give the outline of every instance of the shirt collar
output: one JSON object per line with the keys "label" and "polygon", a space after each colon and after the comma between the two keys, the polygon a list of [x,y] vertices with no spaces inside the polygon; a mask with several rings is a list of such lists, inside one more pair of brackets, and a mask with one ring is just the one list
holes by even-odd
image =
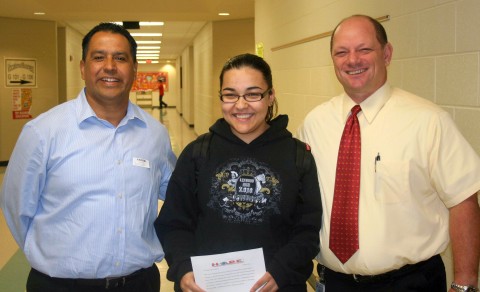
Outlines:
{"label": "shirt collar", "polygon": [[[89,104],[86,98],[85,87],[77,97],[76,102],[76,113],[77,123],[80,125],[92,118],[100,121],[96,114]],[[126,124],[131,120],[138,120],[141,124],[146,124],[145,118],[142,114],[141,110],[137,107],[133,106],[133,104],[129,101],[126,115],[122,120],[118,126],[120,127]]]}
{"label": "shirt collar", "polygon": [[[368,123],[372,123],[379,112],[390,98],[392,90],[391,86],[387,82],[370,96],[361,103],[362,112],[364,116]],[[343,100],[342,117],[345,124],[348,117],[353,106],[357,104],[345,93],[343,95]]]}

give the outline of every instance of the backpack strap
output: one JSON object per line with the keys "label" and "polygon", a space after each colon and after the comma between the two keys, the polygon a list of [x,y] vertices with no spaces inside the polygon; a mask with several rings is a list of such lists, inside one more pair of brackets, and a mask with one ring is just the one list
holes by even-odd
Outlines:
{"label": "backpack strap", "polygon": [[204,163],[207,157],[209,146],[212,136],[213,136],[211,132],[208,132],[203,134],[198,137],[197,138],[194,145],[192,157],[194,161],[195,167],[195,177],[198,178],[199,170],[203,167],[203,163]]}
{"label": "backpack strap", "polygon": [[293,138],[296,144],[296,158],[295,156],[296,161],[295,161],[298,174],[301,179],[303,176],[307,171],[308,170],[311,163],[311,155],[306,155],[308,154],[306,153],[311,151],[311,147],[307,144],[295,138]]}
{"label": "backpack strap", "polygon": [[307,144],[295,138],[294,139],[296,146],[296,158],[295,156],[296,162],[295,160],[298,175],[300,180],[299,180],[298,184],[300,200],[303,202],[303,182],[302,184],[304,174],[308,171],[312,162],[312,156],[307,153],[311,151],[311,147]]}

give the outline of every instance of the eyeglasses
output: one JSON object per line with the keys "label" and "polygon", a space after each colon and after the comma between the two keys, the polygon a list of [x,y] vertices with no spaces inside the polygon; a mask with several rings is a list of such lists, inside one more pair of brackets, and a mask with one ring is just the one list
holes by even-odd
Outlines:
{"label": "eyeglasses", "polygon": [[220,92],[220,100],[225,103],[235,103],[242,97],[248,102],[255,102],[259,101],[264,98],[266,93],[270,92],[270,88],[265,91],[265,92],[261,93],[255,92],[247,93],[243,95],[240,95],[231,93],[221,94]]}

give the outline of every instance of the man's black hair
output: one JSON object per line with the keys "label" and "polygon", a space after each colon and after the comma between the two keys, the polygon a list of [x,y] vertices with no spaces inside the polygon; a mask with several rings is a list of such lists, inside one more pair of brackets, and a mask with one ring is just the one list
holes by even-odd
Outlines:
{"label": "man's black hair", "polygon": [[107,23],[101,23],[96,26],[89,31],[85,36],[82,41],[82,59],[84,62],[88,51],[88,47],[91,39],[95,33],[100,32],[108,32],[120,34],[124,36],[128,41],[130,45],[130,50],[135,64],[137,62],[136,55],[137,48],[137,44],[135,40],[128,31],[123,26],[113,23],[105,22]]}

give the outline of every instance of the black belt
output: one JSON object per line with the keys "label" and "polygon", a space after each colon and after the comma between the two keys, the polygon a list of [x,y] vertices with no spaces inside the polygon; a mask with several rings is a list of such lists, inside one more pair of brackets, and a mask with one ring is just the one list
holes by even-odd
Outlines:
{"label": "black belt", "polygon": [[[396,270],[393,270],[385,273],[374,275],[345,274],[331,270],[319,264],[317,267],[319,275],[323,271],[320,269],[325,269],[325,272],[331,273],[348,281],[352,281],[358,283],[375,283],[388,281],[394,278],[398,278],[410,273],[412,273],[427,265],[435,265],[441,263],[441,259],[440,255],[435,255],[429,259],[415,264],[406,265]],[[326,283],[328,283],[328,276],[325,276]]]}
{"label": "black belt", "polygon": [[151,267],[138,270],[131,274],[125,276],[115,277],[110,277],[99,279],[62,278],[51,277],[47,275],[32,268],[32,272],[33,272],[44,277],[47,277],[52,280],[64,282],[73,282],[80,286],[93,286],[104,287],[105,289],[109,289],[113,288],[122,287],[128,282],[133,280],[138,277],[144,274],[151,269],[157,268],[153,266]]}

